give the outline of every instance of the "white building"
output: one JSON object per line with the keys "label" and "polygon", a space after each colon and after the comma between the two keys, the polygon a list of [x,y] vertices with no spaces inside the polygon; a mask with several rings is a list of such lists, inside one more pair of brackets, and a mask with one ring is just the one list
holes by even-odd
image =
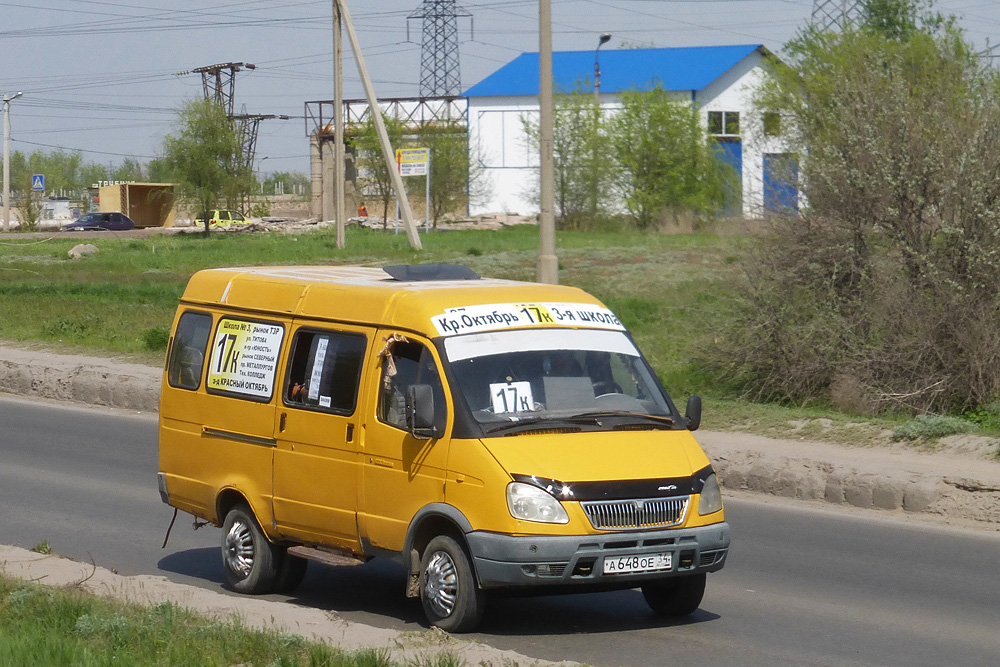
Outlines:
{"label": "white building", "polygon": [[[769,118],[767,125],[753,111],[752,98],[764,75],[763,59],[771,54],[761,45],[732,45],[728,46],[608,50],[599,52],[601,105],[610,112],[619,106],[618,93],[630,90],[647,90],[658,84],[681,99],[690,100],[700,111],[705,125],[723,148],[722,156],[740,175],[743,214],[756,216],[768,209],[798,209],[797,170],[795,158],[782,149],[779,119]],[[538,178],[538,155],[526,138],[522,118],[538,121],[539,53],[524,53],[464,92],[469,101],[469,130],[474,156],[480,158],[493,185],[492,200],[474,208],[471,213],[538,213],[538,204],[527,193]],[[595,51],[553,52],[553,77],[556,94],[581,88],[592,91]]]}

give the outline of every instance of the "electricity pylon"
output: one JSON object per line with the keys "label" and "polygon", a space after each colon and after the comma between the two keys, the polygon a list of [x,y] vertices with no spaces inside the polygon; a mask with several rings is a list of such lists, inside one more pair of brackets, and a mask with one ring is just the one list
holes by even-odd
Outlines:
{"label": "electricity pylon", "polygon": [[849,25],[858,26],[864,10],[863,3],[858,0],[814,0],[811,18],[811,22],[814,27],[822,31],[842,30]]}
{"label": "electricity pylon", "polygon": [[445,97],[458,95],[461,91],[461,84],[458,39],[458,18],[473,16],[457,5],[456,0],[423,0],[421,6],[408,16],[408,20],[413,19],[422,19],[422,34],[420,92],[420,97]]}

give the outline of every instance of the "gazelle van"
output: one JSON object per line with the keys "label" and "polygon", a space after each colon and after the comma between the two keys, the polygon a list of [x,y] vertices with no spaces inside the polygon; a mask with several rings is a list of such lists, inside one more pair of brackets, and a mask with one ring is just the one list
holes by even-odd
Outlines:
{"label": "gazelle van", "polygon": [[159,489],[163,502],[222,528],[220,553],[229,585],[243,593],[288,592],[301,582],[308,559],[341,566],[383,556],[408,571],[406,595],[420,598],[429,622],[449,631],[468,631],[477,626],[490,591],[541,593],[639,588],[654,613],[688,615],[701,603],[707,573],[723,568],[731,538],[713,465],[691,434],[700,421],[700,398],[691,397],[682,416],[625,328],[606,306],[577,288],[481,278],[467,268],[448,264],[384,267],[282,267],[211,269],[192,276],[174,319],[167,355],[159,415]]}

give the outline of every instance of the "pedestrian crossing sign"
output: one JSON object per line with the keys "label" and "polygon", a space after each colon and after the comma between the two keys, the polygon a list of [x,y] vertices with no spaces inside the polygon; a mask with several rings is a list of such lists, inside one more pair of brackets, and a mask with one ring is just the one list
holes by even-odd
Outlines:
{"label": "pedestrian crossing sign", "polygon": [[45,174],[36,174],[32,176],[32,190],[37,191],[45,191]]}

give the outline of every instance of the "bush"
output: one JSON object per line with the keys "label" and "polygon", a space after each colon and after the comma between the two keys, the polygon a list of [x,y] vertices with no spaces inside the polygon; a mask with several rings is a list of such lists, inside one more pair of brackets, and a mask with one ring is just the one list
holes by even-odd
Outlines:
{"label": "bush", "polygon": [[995,73],[979,68],[968,45],[941,20],[929,20],[902,33],[869,26],[839,34],[807,32],[787,47],[792,65],[776,65],[774,82],[759,100],[763,108],[792,119],[789,139],[801,160],[799,175],[810,205],[801,217],[776,217],[745,265],[746,287],[741,313],[721,356],[723,367],[755,398],[798,401],[829,400],[837,407],[871,413],[887,411],[955,413],[1000,397],[1000,179],[1000,81]]}
{"label": "bush", "polygon": [[147,328],[143,333],[143,341],[146,349],[153,351],[165,350],[169,340],[169,330],[163,326]]}
{"label": "bush", "polygon": [[964,419],[953,417],[930,415],[920,415],[915,418],[893,429],[892,436],[895,441],[923,441],[934,440],[947,436],[971,432],[977,430],[976,425]]}

